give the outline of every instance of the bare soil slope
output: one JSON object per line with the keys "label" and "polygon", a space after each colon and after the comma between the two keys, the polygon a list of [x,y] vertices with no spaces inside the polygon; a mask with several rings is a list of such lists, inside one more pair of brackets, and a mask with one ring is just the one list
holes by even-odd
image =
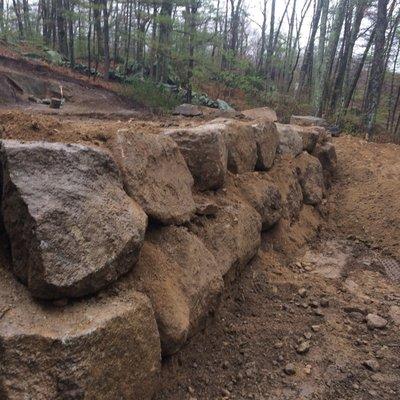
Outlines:
{"label": "bare soil slope", "polygon": [[[288,251],[276,252],[271,249],[269,239],[265,238],[264,249],[244,273],[240,281],[232,290],[214,321],[203,334],[194,339],[180,354],[165,361],[163,372],[164,385],[156,400],[189,399],[255,399],[259,400],[314,399],[335,400],[398,399],[400,395],[400,287],[396,277],[400,267],[396,260],[399,255],[400,219],[400,146],[375,144],[344,136],[336,141],[339,169],[329,202],[330,220],[317,242],[298,249],[296,258],[288,257]],[[378,314],[388,323],[383,329],[368,327],[366,320],[368,314]]]}

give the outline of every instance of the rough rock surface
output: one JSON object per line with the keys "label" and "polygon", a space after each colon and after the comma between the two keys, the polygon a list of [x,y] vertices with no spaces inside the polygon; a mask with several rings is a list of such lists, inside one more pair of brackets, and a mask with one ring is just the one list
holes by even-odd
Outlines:
{"label": "rough rock surface", "polygon": [[298,134],[302,137],[303,143],[303,150],[308,152],[308,153],[312,154],[318,142],[320,136],[320,132],[314,128],[313,127],[309,128],[299,127]]}
{"label": "rough rock surface", "polygon": [[263,108],[258,108],[246,110],[242,112],[243,115],[248,118],[254,120],[262,120],[268,122],[277,122],[278,120],[276,112],[272,109],[268,107],[261,107]]}
{"label": "rough rock surface", "polygon": [[201,190],[215,190],[220,188],[224,185],[227,172],[227,159],[228,159],[226,146],[222,134],[224,128],[224,124],[208,124],[193,128],[189,128],[171,129],[164,132],[164,134],[170,136],[177,144],[194,178],[196,186]]}
{"label": "rough rock surface", "polygon": [[165,224],[181,224],[187,222],[195,212],[195,206],[192,194],[193,178],[179,149],[175,142],[167,136],[136,132],[132,134],[126,130],[121,130],[110,140],[109,145],[114,157],[121,169],[124,183],[125,190],[142,207],[149,217]]}
{"label": "rough rock surface", "polygon": [[199,116],[203,115],[203,114],[202,110],[198,106],[190,104],[183,104],[176,107],[173,112],[174,115],[180,115],[188,117],[192,117]]}
{"label": "rough rock surface", "polygon": [[260,215],[256,210],[241,199],[233,198],[227,198],[221,195],[217,198],[213,196],[213,200],[217,202],[219,209],[218,213],[212,218],[202,217],[197,222],[190,225],[190,230],[196,234],[205,244],[208,249],[213,253],[217,261],[218,269],[222,276],[235,274],[238,269],[242,268],[257,254],[261,241],[261,234],[262,224]]}
{"label": "rough rock surface", "polygon": [[215,120],[216,123],[220,123],[224,125],[223,135],[228,152],[228,170],[236,174],[254,171],[257,163],[258,155],[257,151],[258,149],[256,141],[255,131],[251,123],[244,123],[228,119],[224,120],[220,119],[221,120]]}
{"label": "rough rock surface", "polygon": [[305,152],[304,152],[294,160],[297,168],[299,179],[303,194],[304,204],[317,205],[321,203],[324,195],[325,189],[323,171],[321,164],[317,158]]}
{"label": "rough rock surface", "polygon": [[159,337],[153,312],[149,300],[142,294],[134,292],[125,297],[114,295],[82,300],[62,308],[34,302],[26,289],[12,277],[11,273],[0,268],[0,309],[6,310],[0,321],[0,399],[5,400],[16,400],[29,399],[46,400],[63,399],[67,400],[94,399],[114,400],[119,399],[137,399],[150,400],[157,387],[161,355]]}
{"label": "rough rock surface", "polygon": [[175,353],[184,345],[186,341],[200,329],[210,313],[214,312],[218,304],[223,287],[223,281],[216,261],[213,255],[197,237],[182,227],[165,227],[161,229],[151,232],[146,240],[139,262],[128,278],[137,290],[142,291],[148,295],[153,305],[159,329],[163,355],[169,355]]}
{"label": "rough rock surface", "polygon": [[26,283],[34,296],[46,298],[76,297],[96,292],[130,270],[137,261],[142,244],[147,223],[147,217],[141,208],[124,193],[118,168],[110,156],[105,152],[85,146],[38,142],[25,143],[3,140],[1,144],[0,155],[3,168],[2,209],[5,227],[10,240],[13,259],[13,270],[16,276]]}
{"label": "rough rock surface", "polygon": [[300,154],[303,150],[303,138],[299,135],[298,130],[295,126],[282,124],[276,124],[278,130],[279,136],[279,143],[278,152],[283,155],[290,155],[294,157]]}
{"label": "rough rock surface", "polygon": [[254,134],[257,147],[257,158],[256,169],[260,171],[265,171],[269,169],[273,166],[279,142],[279,137],[277,129],[275,123],[269,122],[261,122],[253,125]]}
{"label": "rough rock surface", "polygon": [[287,156],[276,162],[274,166],[267,174],[272,182],[278,187],[282,197],[283,210],[282,217],[290,221],[293,221],[297,219],[303,205],[303,193],[299,181],[295,161]]}
{"label": "rough rock surface", "polygon": [[326,142],[326,143],[317,145],[313,154],[313,155],[319,159],[324,170],[325,170],[332,174],[336,171],[337,165],[337,157],[335,147],[332,143]]}
{"label": "rough rock surface", "polygon": [[239,196],[243,197],[260,215],[262,220],[262,229],[267,230],[274,226],[280,219],[282,215],[282,197],[277,186],[268,179],[268,177],[258,173],[247,173],[233,177],[233,185],[237,188]]}
{"label": "rough rock surface", "polygon": [[302,126],[320,126],[324,127],[328,124],[327,123],[325,119],[312,116],[292,116],[290,120],[290,124]]}

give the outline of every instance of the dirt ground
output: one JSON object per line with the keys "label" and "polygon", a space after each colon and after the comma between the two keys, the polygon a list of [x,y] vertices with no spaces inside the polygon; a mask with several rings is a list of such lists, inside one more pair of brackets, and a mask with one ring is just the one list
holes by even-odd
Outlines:
{"label": "dirt ground", "polygon": [[[215,318],[204,332],[192,340],[181,353],[164,361],[163,384],[156,400],[188,399],[192,400],[223,399],[289,400],[312,399],[337,400],[400,399],[400,264],[395,261],[399,257],[400,217],[400,146],[376,144],[345,136],[336,140],[339,170],[328,202],[329,218],[319,238],[308,246],[299,249],[295,258],[270,250],[267,241],[258,256],[228,294]],[[365,319],[369,313],[378,314],[388,322],[384,329],[369,329]]]}

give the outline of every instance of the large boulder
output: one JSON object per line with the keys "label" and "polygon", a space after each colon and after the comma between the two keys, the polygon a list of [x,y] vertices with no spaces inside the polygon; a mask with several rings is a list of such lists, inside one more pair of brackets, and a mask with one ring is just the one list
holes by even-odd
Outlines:
{"label": "large boulder", "polygon": [[325,190],[323,170],[320,161],[315,157],[304,151],[300,156],[295,159],[295,163],[297,168],[299,179],[303,194],[304,202],[306,204],[313,205],[317,205],[321,203],[324,195]]}
{"label": "large boulder", "polygon": [[181,104],[174,109],[173,114],[174,115],[181,115],[187,117],[194,117],[203,115],[203,113],[200,107],[195,105],[189,104]]}
{"label": "large boulder", "polygon": [[295,160],[286,156],[276,162],[274,166],[267,174],[269,178],[277,187],[282,197],[282,217],[289,221],[293,221],[297,220],[303,205],[303,194],[301,186],[299,182],[297,169],[296,167]]}
{"label": "large boulder", "polygon": [[224,124],[208,124],[193,128],[185,128],[171,129],[164,132],[164,134],[172,138],[177,144],[194,178],[195,183],[199,190],[216,190],[220,188],[224,185],[227,172],[227,158],[228,160],[226,145],[222,133],[224,129]]}
{"label": "large boulder", "polygon": [[232,185],[237,189],[238,195],[244,199],[260,214],[262,221],[262,229],[267,230],[274,226],[280,219],[282,215],[282,197],[277,186],[269,180],[267,176],[259,173],[246,173],[232,178],[233,182]]}
{"label": "large boulder", "polygon": [[2,164],[2,210],[5,228],[10,239],[14,274],[27,285],[34,296],[50,299],[66,297],[77,297],[96,292],[129,271],[137,261],[144,238],[147,222],[146,214],[124,191],[118,168],[110,155],[98,149],[78,145],[38,142],[25,143],[3,140],[0,149],[0,157]]}
{"label": "large boulder", "polygon": [[306,127],[299,127],[298,134],[302,137],[303,145],[303,150],[308,152],[308,153],[312,154],[317,144],[320,137],[320,133],[314,128]]}
{"label": "large boulder", "polygon": [[280,124],[276,124],[279,136],[279,141],[278,152],[283,155],[290,155],[294,157],[302,153],[303,149],[303,138],[299,135],[298,130],[296,126],[290,125]]}
{"label": "large boulder", "polygon": [[325,119],[317,117],[311,116],[292,116],[290,120],[290,124],[294,125],[305,126],[315,126],[326,127],[327,123]]}
{"label": "large boulder", "polygon": [[131,133],[126,130],[120,130],[109,142],[109,146],[122,172],[125,190],[144,210],[149,217],[164,224],[181,224],[189,221],[195,210],[195,204],[192,196],[193,178],[177,145],[169,136],[144,133]]}
{"label": "large boulder", "polygon": [[223,135],[228,151],[228,170],[233,173],[238,174],[254,171],[256,166],[258,157],[257,148],[257,144],[253,124],[240,122],[232,119],[217,119],[212,122],[223,125]]}
{"label": "large boulder", "polygon": [[257,147],[257,158],[256,169],[260,171],[266,171],[272,167],[275,159],[278,146],[279,142],[279,135],[275,123],[271,122],[260,122],[252,125],[253,127],[255,139]]}
{"label": "large boulder", "polygon": [[148,295],[153,305],[159,329],[163,355],[175,354],[204,324],[209,314],[215,311],[218,304],[223,287],[223,281],[214,256],[194,234],[181,227],[165,227],[151,232],[146,240],[139,263],[128,277],[134,287]]}
{"label": "large boulder", "polygon": [[248,118],[254,120],[262,120],[266,122],[277,122],[278,120],[276,112],[272,109],[268,107],[261,107],[263,108],[258,108],[246,110],[242,112],[243,115]]}
{"label": "large boulder", "polygon": [[222,276],[235,277],[237,272],[248,264],[248,263],[257,253],[261,243],[261,234],[262,224],[260,214],[244,200],[236,197],[229,198],[223,195],[212,197],[212,201],[216,202],[219,211],[211,218],[204,216],[190,225],[190,230],[196,234],[205,244],[208,249],[213,253],[217,261],[217,267]]}
{"label": "large boulder", "polygon": [[40,400],[67,399],[71,400],[86,399],[137,399],[150,400],[157,387],[161,359],[160,342],[154,314],[149,301],[143,294],[132,292],[123,296],[113,294],[97,299],[95,297],[60,308],[35,302],[24,287],[13,278],[9,272],[0,268],[0,307],[1,311],[0,328],[0,399],[5,400],[40,399]]}
{"label": "large boulder", "polygon": [[315,149],[313,155],[318,158],[321,163],[323,169],[331,174],[335,173],[337,166],[337,158],[335,146],[331,142],[326,142],[322,144],[317,144]]}

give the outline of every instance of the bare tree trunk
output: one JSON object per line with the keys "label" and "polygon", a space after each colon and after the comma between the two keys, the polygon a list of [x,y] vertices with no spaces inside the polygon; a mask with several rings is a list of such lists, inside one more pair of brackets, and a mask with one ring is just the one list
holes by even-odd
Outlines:
{"label": "bare tree trunk", "polygon": [[168,78],[169,73],[170,53],[171,39],[172,25],[172,18],[173,4],[172,0],[163,0],[160,12],[159,37],[157,72],[157,81],[161,82],[165,82]]}
{"label": "bare tree trunk", "polygon": [[59,50],[62,55],[66,57],[68,57],[69,53],[68,52],[67,31],[67,27],[65,15],[65,5],[63,1],[64,0],[57,0],[57,20],[58,40],[58,44]]}
{"label": "bare tree trunk", "polygon": [[375,123],[376,116],[380,100],[385,71],[385,43],[387,24],[388,26],[387,9],[389,0],[379,0],[378,5],[377,24],[376,29],[374,55],[372,61],[370,76],[367,87],[365,99],[366,99],[364,113],[364,126],[367,132],[368,138],[372,133]]}
{"label": "bare tree trunk", "polygon": [[14,10],[17,20],[19,34],[19,38],[22,39],[25,37],[24,27],[23,24],[21,14],[21,5],[19,1],[20,0],[13,0],[13,6]]}
{"label": "bare tree trunk", "polygon": [[103,22],[104,54],[104,77],[105,79],[109,79],[110,67],[110,48],[109,41],[110,43],[109,32],[109,17],[108,13],[107,0],[102,0]]}

